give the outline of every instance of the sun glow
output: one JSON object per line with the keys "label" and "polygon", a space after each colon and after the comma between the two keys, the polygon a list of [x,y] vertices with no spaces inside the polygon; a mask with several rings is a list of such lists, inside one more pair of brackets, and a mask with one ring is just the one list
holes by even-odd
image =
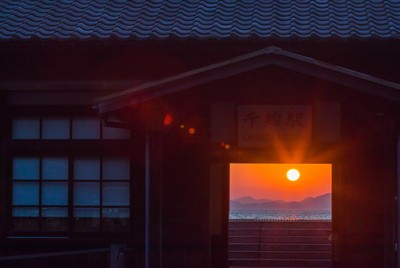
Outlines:
{"label": "sun glow", "polygon": [[[308,197],[313,197],[332,192],[332,164],[308,164],[264,163],[230,163],[230,198],[233,199],[245,196],[251,196],[257,199],[284,200],[289,202],[294,201],[300,201]],[[298,181],[292,181],[287,178],[287,174],[290,169],[296,169],[300,174]]]}
{"label": "sun glow", "polygon": [[300,172],[296,169],[290,169],[289,171],[288,169],[287,175],[286,173],[288,179],[291,181],[297,181],[300,177]]}

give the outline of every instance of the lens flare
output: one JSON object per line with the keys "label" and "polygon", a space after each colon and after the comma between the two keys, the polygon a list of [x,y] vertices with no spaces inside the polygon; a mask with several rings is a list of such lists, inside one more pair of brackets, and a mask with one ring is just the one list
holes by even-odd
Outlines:
{"label": "lens flare", "polygon": [[173,120],[173,118],[171,114],[167,113],[164,118],[163,120],[163,124],[164,126],[168,126],[172,124]]}

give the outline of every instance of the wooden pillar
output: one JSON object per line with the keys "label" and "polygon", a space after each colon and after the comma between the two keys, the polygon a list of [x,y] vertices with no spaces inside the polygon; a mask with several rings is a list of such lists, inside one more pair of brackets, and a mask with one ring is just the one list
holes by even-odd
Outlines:
{"label": "wooden pillar", "polygon": [[145,223],[146,227],[145,243],[146,251],[145,263],[147,268],[154,268],[162,267],[162,133],[160,132],[147,130],[146,134],[145,147],[146,174],[145,175],[145,191],[146,195],[145,199],[146,215]]}
{"label": "wooden pillar", "polygon": [[[396,162],[397,166],[396,189],[397,192],[396,197],[396,214],[395,221],[396,229],[395,227],[396,237],[396,242],[395,246],[396,256],[397,254],[395,261],[397,265],[398,268],[400,264],[399,241],[400,243],[400,225],[399,227],[400,221],[400,199],[399,201],[400,195],[400,136],[397,138],[397,142],[396,155],[397,153]],[[398,135],[400,135],[400,134],[399,132]]]}
{"label": "wooden pillar", "polygon": [[396,258],[398,253],[396,249],[396,244],[397,240],[396,235],[396,231],[398,223],[396,219],[396,204],[398,197],[396,180],[397,182],[397,152],[398,140],[396,130],[395,118],[392,115],[385,117],[384,122],[386,129],[384,138],[384,151],[386,159],[384,162],[385,176],[384,192],[386,193],[384,200],[385,211],[384,234],[384,267],[398,267]]}
{"label": "wooden pillar", "polygon": [[211,260],[212,264],[211,267],[216,267],[223,268],[228,267],[228,245],[229,211],[229,165],[227,161],[222,161],[219,163],[215,163],[211,164],[210,169],[210,228],[211,242]]}
{"label": "wooden pillar", "polygon": [[[8,178],[7,167],[7,153],[9,140],[11,139],[11,126],[9,122],[9,108],[6,100],[6,96],[4,93],[0,95],[0,124],[2,131],[0,131],[0,178],[2,178],[0,182],[0,203],[2,204],[0,208],[0,218],[5,219],[8,217],[7,212],[7,197],[8,199],[10,194],[8,191],[7,176]],[[6,237],[7,229],[7,220],[2,220],[0,223],[0,238]]]}
{"label": "wooden pillar", "polygon": [[130,150],[132,150],[132,160],[133,170],[132,174],[133,180],[131,184],[131,189],[132,193],[131,198],[131,216],[133,235],[132,243],[128,245],[134,249],[133,267],[145,267],[146,253],[145,249],[146,239],[146,196],[145,190],[146,188],[146,161],[145,157],[146,151],[146,131],[138,122],[134,122],[131,129],[132,133],[132,146]]}

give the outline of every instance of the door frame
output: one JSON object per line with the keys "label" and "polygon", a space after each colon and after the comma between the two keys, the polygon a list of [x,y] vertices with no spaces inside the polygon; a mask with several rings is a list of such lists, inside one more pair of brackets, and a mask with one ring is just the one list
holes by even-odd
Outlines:
{"label": "door frame", "polygon": [[[247,152],[240,151],[239,156],[235,150],[226,152],[212,159],[210,163],[210,219],[211,241],[211,267],[229,267],[228,260],[228,237],[229,215],[230,185],[230,164],[233,163],[290,163],[286,162],[278,161],[277,156],[269,149],[261,151],[259,150],[250,150]],[[341,213],[341,200],[340,196],[341,190],[341,175],[340,160],[331,157],[328,161],[303,161],[298,164],[331,164],[332,166],[332,240],[332,267],[340,267],[339,249],[340,223],[342,218]],[[219,176],[217,182],[221,188],[216,197],[212,188],[216,177],[213,177],[212,172],[213,167],[220,170],[213,174]],[[218,202],[221,210],[219,215],[213,215],[212,204]],[[213,227],[216,221],[220,229],[218,235],[213,234]],[[312,156],[306,159],[314,159]]]}

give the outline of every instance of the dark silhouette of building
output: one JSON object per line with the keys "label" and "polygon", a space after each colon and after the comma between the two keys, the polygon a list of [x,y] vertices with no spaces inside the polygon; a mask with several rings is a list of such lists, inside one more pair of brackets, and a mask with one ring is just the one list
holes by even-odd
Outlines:
{"label": "dark silhouette of building", "polygon": [[[229,163],[242,162],[280,163],[284,162],[329,163],[333,164],[332,211],[332,267],[398,267],[398,147],[400,84],[400,3],[394,0],[382,1],[351,0],[347,1],[300,0],[192,1],[99,1],[7,1],[0,2],[0,140],[0,243],[2,256],[86,250],[125,245],[126,267],[226,267],[229,199]],[[38,260],[0,260],[10,267],[30,265],[37,261],[42,265],[65,267],[86,263],[99,267],[109,265],[105,253]],[[272,124],[267,115],[272,110],[287,121],[289,125]]]}

